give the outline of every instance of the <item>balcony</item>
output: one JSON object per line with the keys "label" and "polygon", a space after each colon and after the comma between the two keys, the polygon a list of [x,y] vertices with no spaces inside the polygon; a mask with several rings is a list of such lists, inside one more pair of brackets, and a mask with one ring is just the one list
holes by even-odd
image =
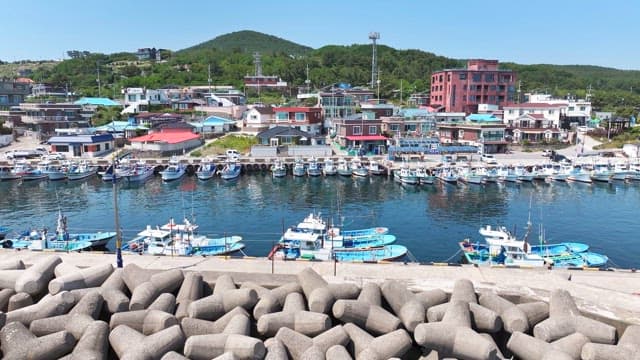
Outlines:
{"label": "balcony", "polygon": [[81,119],[74,117],[62,116],[27,116],[25,115],[21,117],[21,122],[29,124],[36,124],[47,123],[58,122],[81,121],[86,121],[85,119]]}

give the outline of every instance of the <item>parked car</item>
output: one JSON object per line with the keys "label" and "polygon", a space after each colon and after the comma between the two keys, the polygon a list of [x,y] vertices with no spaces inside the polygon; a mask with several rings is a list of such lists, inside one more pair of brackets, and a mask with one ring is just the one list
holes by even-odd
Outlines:
{"label": "parked car", "polygon": [[488,164],[497,164],[497,160],[496,159],[493,155],[489,154],[483,154],[481,157],[481,161],[482,161]]}
{"label": "parked car", "polygon": [[64,160],[66,159],[66,155],[64,153],[54,152],[56,153],[52,153],[44,155],[43,156],[42,158],[48,160]]}
{"label": "parked car", "polygon": [[40,156],[41,155],[32,150],[10,150],[6,152],[5,153],[5,157],[10,160],[17,159],[29,159],[36,158]]}
{"label": "parked car", "polygon": [[233,149],[230,149],[226,150],[226,157],[229,159],[236,159],[236,160],[240,158],[240,154],[237,150]]}
{"label": "parked car", "polygon": [[543,149],[542,156],[546,157],[550,157],[552,155],[553,151],[548,149],[545,149],[544,151]]}

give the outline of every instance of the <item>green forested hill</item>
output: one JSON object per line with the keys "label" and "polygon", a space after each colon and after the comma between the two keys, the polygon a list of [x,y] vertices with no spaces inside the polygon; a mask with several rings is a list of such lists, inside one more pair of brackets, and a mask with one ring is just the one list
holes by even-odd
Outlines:
{"label": "green forested hill", "polygon": [[302,55],[312,50],[312,48],[270,35],[248,30],[244,30],[219,36],[213,39],[191,47],[181,50],[182,53],[187,52],[213,48],[224,51],[238,51],[246,53],[251,53],[258,52],[266,54],[275,54],[279,53],[291,55]]}
{"label": "green forested hill", "polygon": [[[207,85],[209,67],[213,85],[234,85],[241,88],[243,77],[254,73],[253,52],[261,52],[263,74],[279,76],[291,85],[291,94],[295,95],[296,87],[304,83],[307,76],[307,66],[312,85],[319,88],[338,82],[350,83],[354,86],[367,86],[371,78],[371,46],[367,44],[344,46],[330,45],[314,49],[272,36],[250,31],[241,31],[220,36],[210,41],[172,53],[165,62],[138,62],[129,54],[92,54],[86,58],[67,60],[56,63],[52,68],[36,67],[32,78],[53,83],[63,84],[68,83],[73,90],[83,95],[97,95],[97,69],[100,69],[102,96],[119,96],[121,87],[144,86],[154,88],[170,85]],[[570,93],[583,98],[590,85],[592,90],[592,100],[595,108],[628,112],[640,105],[640,72],[585,65],[524,65],[512,63],[502,63],[501,67],[517,70],[522,92],[546,91],[558,96],[564,96]],[[447,68],[465,67],[465,60],[448,58],[419,50],[399,50],[380,44],[378,52],[380,96],[399,102],[399,89],[403,89],[404,95],[414,92],[428,92],[431,72]]]}

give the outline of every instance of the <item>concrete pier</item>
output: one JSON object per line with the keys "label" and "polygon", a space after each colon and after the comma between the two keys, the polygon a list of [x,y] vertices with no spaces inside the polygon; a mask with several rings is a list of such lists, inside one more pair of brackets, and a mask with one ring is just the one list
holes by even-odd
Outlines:
{"label": "concrete pier", "polygon": [[[589,271],[571,272],[554,270],[427,266],[416,264],[335,264],[309,261],[279,261],[273,264],[276,274],[271,274],[271,262],[263,259],[236,259],[209,257],[125,256],[126,270],[108,271],[115,261],[114,254],[82,253],[58,253],[0,250],[0,263],[21,261],[26,268],[1,270],[9,279],[0,284],[0,301],[8,309],[13,298],[16,309],[0,315],[0,349],[4,358],[26,358],[103,359],[113,354],[126,359],[264,359],[364,359],[417,358],[432,351],[426,358],[453,356],[458,358],[484,360],[514,356],[524,359],[535,358],[606,359],[610,353],[622,359],[637,357],[640,320],[640,297],[636,296],[639,274],[631,272]],[[26,275],[33,286],[16,291],[16,281]],[[35,345],[25,351],[20,347],[26,343]],[[439,322],[426,323],[430,315]]]}

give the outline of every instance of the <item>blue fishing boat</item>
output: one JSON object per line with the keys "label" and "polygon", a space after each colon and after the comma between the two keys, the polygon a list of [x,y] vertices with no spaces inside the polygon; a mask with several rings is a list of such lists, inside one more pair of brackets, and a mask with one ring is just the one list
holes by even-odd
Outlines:
{"label": "blue fishing boat", "polygon": [[173,156],[169,161],[169,165],[164,171],[160,172],[163,181],[171,181],[179,179],[186,174],[186,166],[180,162],[180,161],[177,157]]}
{"label": "blue fishing boat", "polygon": [[196,172],[196,176],[201,180],[207,180],[211,178],[215,175],[216,170],[216,166],[211,159],[207,158],[202,160]]}
{"label": "blue fishing boat", "polygon": [[229,159],[226,163],[224,168],[220,171],[221,177],[224,180],[232,180],[236,179],[240,176],[241,172],[241,166],[237,164],[237,162],[233,160]]}

